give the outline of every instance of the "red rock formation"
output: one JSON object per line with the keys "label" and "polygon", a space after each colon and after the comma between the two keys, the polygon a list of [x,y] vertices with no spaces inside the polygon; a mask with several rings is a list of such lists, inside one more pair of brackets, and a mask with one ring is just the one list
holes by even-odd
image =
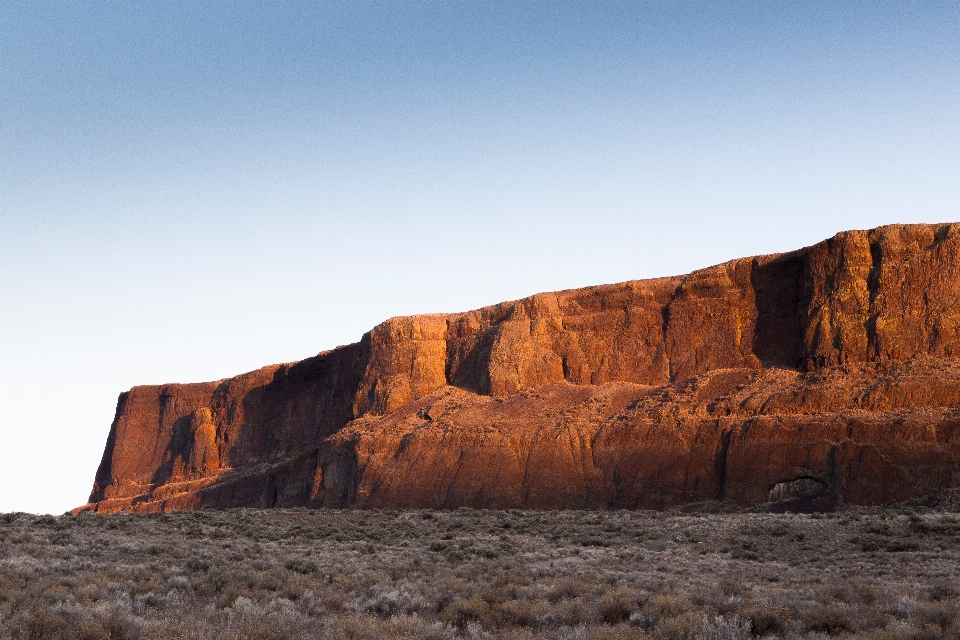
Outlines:
{"label": "red rock formation", "polygon": [[960,224],[890,226],[846,233],[792,253],[735,260],[687,275],[545,294],[464,313],[394,318],[372,329],[360,342],[293,364],[274,366],[213,383],[137,387],[122,395],[89,503],[79,509],[147,511],[232,506],[490,507],[565,508],[663,508],[697,501],[722,500],[744,506],[789,499],[873,504],[919,497],[960,484]]}

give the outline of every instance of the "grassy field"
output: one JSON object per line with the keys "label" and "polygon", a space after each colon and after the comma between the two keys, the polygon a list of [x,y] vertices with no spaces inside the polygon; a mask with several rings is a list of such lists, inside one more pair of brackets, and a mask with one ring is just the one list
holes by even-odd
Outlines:
{"label": "grassy field", "polygon": [[66,517],[0,514],[0,638],[144,639],[149,638],[620,638],[693,639],[850,637],[904,639],[960,638],[960,518],[956,513],[899,507],[820,514],[476,511],[238,511]]}

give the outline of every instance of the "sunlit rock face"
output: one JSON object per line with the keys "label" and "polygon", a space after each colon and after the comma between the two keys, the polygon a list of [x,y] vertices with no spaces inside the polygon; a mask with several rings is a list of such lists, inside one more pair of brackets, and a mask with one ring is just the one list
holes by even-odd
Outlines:
{"label": "sunlit rock face", "polygon": [[359,342],[292,364],[275,365],[217,382],[136,387],[122,394],[86,511],[141,511],[248,506],[571,508],[661,508],[719,499],[736,505],[873,504],[918,498],[960,485],[960,224],[890,226],[846,233],[790,253],[739,259],[686,275],[542,294],[465,313],[394,318],[372,329]]}

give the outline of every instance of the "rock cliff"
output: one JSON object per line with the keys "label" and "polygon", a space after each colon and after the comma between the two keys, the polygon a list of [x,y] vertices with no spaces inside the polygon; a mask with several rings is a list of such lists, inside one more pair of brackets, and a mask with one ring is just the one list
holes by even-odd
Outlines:
{"label": "rock cliff", "polygon": [[76,511],[149,511],[244,506],[572,508],[661,508],[714,500],[744,506],[829,508],[839,502],[873,504],[919,498],[960,485],[960,224],[898,225],[841,233],[819,244],[789,253],[740,259],[681,276],[548,293],[463,313],[394,318],[372,329],[359,342],[292,364],[275,365],[217,382],[136,387],[121,395],[89,503]]}

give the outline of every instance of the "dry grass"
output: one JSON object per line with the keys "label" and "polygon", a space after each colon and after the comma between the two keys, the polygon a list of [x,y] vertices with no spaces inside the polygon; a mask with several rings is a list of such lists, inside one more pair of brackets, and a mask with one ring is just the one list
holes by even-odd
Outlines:
{"label": "dry grass", "polygon": [[692,639],[861,637],[899,639],[960,638],[960,518],[952,512],[897,508],[847,511],[827,515],[616,512],[369,511],[241,510],[134,516],[39,517],[23,514],[0,515],[0,638],[142,639],[157,638],[475,638]]}

